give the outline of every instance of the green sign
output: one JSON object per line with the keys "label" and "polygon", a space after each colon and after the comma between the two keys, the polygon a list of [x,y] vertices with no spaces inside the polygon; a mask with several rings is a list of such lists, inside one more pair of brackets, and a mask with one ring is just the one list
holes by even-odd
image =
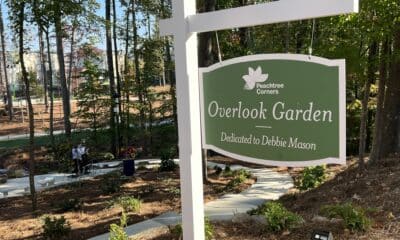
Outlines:
{"label": "green sign", "polygon": [[232,59],[200,70],[203,147],[240,160],[268,165],[285,166],[307,166],[331,163],[345,164],[345,60],[330,60],[311,56],[283,54],[257,55]]}

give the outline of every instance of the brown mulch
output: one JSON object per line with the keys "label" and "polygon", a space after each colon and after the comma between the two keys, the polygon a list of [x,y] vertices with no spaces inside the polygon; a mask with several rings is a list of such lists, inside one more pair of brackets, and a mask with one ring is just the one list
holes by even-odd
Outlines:
{"label": "brown mulch", "polygon": [[[264,239],[279,240],[295,240],[310,239],[312,231],[318,229],[332,232],[334,239],[345,240],[355,239],[360,240],[380,240],[384,239],[393,240],[400,240],[400,159],[394,158],[392,159],[382,160],[379,164],[369,166],[365,171],[360,171],[354,161],[350,161],[348,167],[344,168],[339,166],[331,166],[328,170],[331,174],[329,180],[317,188],[305,192],[301,192],[294,190],[289,194],[283,196],[279,201],[285,205],[288,209],[301,215],[305,221],[302,225],[291,231],[285,231],[277,233],[265,232],[262,227],[255,227],[254,222],[248,223],[217,222],[213,223],[215,239],[239,240],[260,240]],[[350,202],[365,209],[370,209],[368,215],[372,221],[371,228],[365,232],[349,231],[342,223],[322,222],[313,222],[312,218],[319,213],[322,206],[343,203]],[[165,240],[178,239],[177,237],[165,232],[159,232],[158,236],[146,239],[159,240]],[[294,176],[298,175],[299,169],[287,169]]]}
{"label": "brown mulch", "polygon": [[[29,239],[41,239],[42,229],[42,218],[47,215],[60,217],[59,216],[63,215],[71,225],[72,231],[68,239],[86,239],[109,231],[110,224],[114,223],[118,223],[122,209],[119,207],[110,207],[110,202],[117,197],[125,195],[133,196],[141,199],[143,202],[139,213],[129,213],[129,224],[135,223],[149,219],[169,211],[180,211],[179,170],[171,173],[165,172],[159,172],[155,170],[140,170],[135,174],[135,178],[125,180],[122,186],[122,190],[114,194],[104,194],[100,188],[104,183],[104,177],[98,177],[94,179],[83,182],[81,186],[77,184],[62,186],[38,193],[38,209],[36,213],[32,215],[31,206],[31,202],[29,196],[4,199],[0,199],[0,239],[4,240]],[[206,203],[227,193],[225,186],[233,177],[218,177],[212,169],[209,173],[210,182],[204,185],[204,199]],[[81,209],[77,211],[69,211],[64,213],[60,213],[60,203],[67,199],[78,199],[83,203]],[[251,179],[229,192],[240,191],[252,185],[255,181]]]}

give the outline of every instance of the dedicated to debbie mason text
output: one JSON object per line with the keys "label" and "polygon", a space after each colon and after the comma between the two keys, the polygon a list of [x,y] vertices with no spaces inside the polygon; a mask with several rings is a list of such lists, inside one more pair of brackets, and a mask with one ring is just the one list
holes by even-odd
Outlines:
{"label": "dedicated to debbie mason text", "polygon": [[220,141],[222,142],[242,144],[248,144],[266,146],[270,147],[283,148],[288,148],[301,149],[311,151],[317,151],[317,144],[313,142],[307,142],[303,141],[298,137],[293,136],[287,137],[274,136],[262,135],[256,136],[258,135],[253,134],[237,136],[236,134],[232,133],[221,132],[221,136]]}

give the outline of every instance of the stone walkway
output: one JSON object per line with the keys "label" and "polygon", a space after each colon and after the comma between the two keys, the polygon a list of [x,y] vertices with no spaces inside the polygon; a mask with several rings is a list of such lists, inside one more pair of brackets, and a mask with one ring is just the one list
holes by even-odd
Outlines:
{"label": "stone walkway", "polygon": [[[122,162],[120,161],[113,161],[111,162],[95,163],[93,168],[90,174],[82,175],[82,176],[73,178],[70,173],[52,173],[41,175],[35,175],[35,187],[36,191],[41,191],[52,187],[64,185],[84,180],[86,180],[102,175],[106,174],[110,172],[120,170]],[[6,183],[0,185],[0,199],[5,198],[22,196],[29,193],[29,179],[27,175],[25,177],[9,179]],[[144,160],[135,160],[135,168],[142,162],[146,162],[146,167],[150,168],[159,164],[161,160],[157,159],[148,159]],[[42,184],[47,181],[50,182],[51,179],[52,184]]]}
{"label": "stone walkway", "polygon": [[[236,213],[244,213],[252,209],[257,207],[266,201],[277,199],[293,187],[293,181],[289,174],[281,174],[265,168],[261,169],[252,169],[237,165],[232,165],[231,170],[242,169],[247,169],[257,178],[257,182],[248,189],[238,194],[228,194],[219,199],[205,204],[205,215],[211,220],[231,220]],[[129,226],[125,228],[126,233],[131,237],[138,237],[145,236],[155,229],[164,229],[168,230],[168,226],[179,224],[181,221],[181,217],[178,213],[172,212],[168,212],[155,218]],[[88,239],[91,240],[109,240],[109,233]],[[224,164],[218,164],[209,162],[209,167],[213,168],[216,164],[224,169]]]}

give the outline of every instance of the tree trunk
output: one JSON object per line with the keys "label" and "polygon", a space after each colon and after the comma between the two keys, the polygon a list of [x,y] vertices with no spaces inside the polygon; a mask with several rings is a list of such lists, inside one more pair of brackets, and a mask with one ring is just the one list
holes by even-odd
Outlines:
{"label": "tree trunk", "polygon": [[119,61],[118,57],[119,57],[118,51],[117,38],[117,33],[116,28],[117,28],[116,24],[117,20],[117,14],[115,0],[112,0],[113,12],[113,39],[114,47],[115,69],[117,80],[117,94],[118,100],[117,105],[118,109],[118,113],[116,113],[116,134],[117,138],[118,150],[119,152],[120,144],[120,124],[121,105],[121,98],[122,100],[121,93],[121,79],[119,69]]}
{"label": "tree trunk", "polygon": [[144,130],[145,126],[145,114],[144,109],[143,107],[145,103],[143,97],[143,89],[140,70],[139,56],[138,41],[139,36],[138,35],[138,29],[136,21],[136,0],[133,0],[132,20],[133,26],[133,44],[135,72],[137,94],[139,101],[140,106],[139,113],[140,122],[139,124],[141,129]]}
{"label": "tree trunk", "polygon": [[368,108],[368,104],[370,92],[371,83],[374,81],[376,68],[376,59],[377,51],[378,45],[377,47],[377,42],[373,42],[369,47],[368,66],[367,78],[365,81],[363,98],[362,103],[362,111],[360,129],[359,155],[359,167],[364,169],[364,158],[366,145],[367,129]]}
{"label": "tree trunk", "polygon": [[400,151],[400,116],[399,112],[400,106],[400,58],[398,57],[400,53],[400,29],[398,29],[394,37],[393,47],[394,53],[393,51],[390,67],[390,71],[386,86],[387,86],[384,103],[384,113],[382,121],[384,122],[384,126],[382,134],[381,148],[381,158],[384,158],[399,155]]}
{"label": "tree trunk", "polygon": [[[117,38],[117,33],[116,28],[117,28],[116,24],[117,20],[116,14],[117,15],[115,0],[112,0],[113,12],[113,38],[115,61],[115,66],[117,81],[117,93],[121,98],[121,79],[119,69],[119,61],[118,57],[119,55],[118,51]],[[121,101],[119,101],[118,104],[119,113],[121,113]]]}
{"label": "tree trunk", "polygon": [[127,7],[126,18],[126,24],[125,35],[126,33],[125,40],[125,45],[124,66],[124,77],[126,96],[126,104],[125,108],[126,116],[125,139],[125,144],[127,147],[128,143],[130,126],[130,92],[128,75],[129,71],[128,61],[129,47],[129,31],[130,23],[129,25],[130,18],[130,14],[132,2],[132,0],[130,0]]}
{"label": "tree trunk", "polygon": [[118,144],[118,140],[116,134],[116,122],[114,110],[115,104],[115,94],[116,96],[115,87],[114,73],[113,60],[112,49],[111,26],[111,0],[106,0],[105,10],[106,18],[106,38],[107,58],[108,72],[110,84],[110,96],[111,100],[110,115],[110,121],[111,143],[111,152],[115,155],[113,156],[118,156],[117,148]]}
{"label": "tree trunk", "polygon": [[[213,54],[213,49],[212,38],[213,34],[210,32],[205,33],[199,34],[199,47],[198,51],[199,59],[199,67],[207,67],[211,65],[215,62],[215,58]],[[208,182],[209,182],[208,178],[207,169],[207,150],[203,150],[202,159],[203,157],[203,163],[202,161],[203,169],[203,181],[207,183]],[[211,0],[209,1],[204,1],[204,12],[208,12],[215,11],[216,9],[216,0]]]}
{"label": "tree trunk", "polygon": [[47,54],[49,69],[48,79],[49,81],[49,89],[50,105],[49,130],[50,134],[51,144],[54,150],[55,145],[54,132],[54,100],[53,81],[53,72],[51,54],[50,47],[50,43],[48,30],[46,31],[45,31],[47,50]]}
{"label": "tree trunk", "polygon": [[9,120],[12,121],[14,116],[13,106],[13,102],[10,85],[8,78],[7,69],[7,65],[6,48],[4,34],[4,27],[1,4],[0,5],[0,32],[1,42],[3,66],[4,72],[4,78],[6,87],[7,97],[7,106],[8,110]]}
{"label": "tree trunk", "polygon": [[32,204],[32,210],[36,212],[37,206],[37,201],[35,188],[34,181],[35,168],[34,157],[34,115],[33,108],[31,100],[30,91],[30,84],[27,71],[25,67],[24,56],[24,15],[25,3],[22,1],[18,18],[19,23],[18,25],[19,31],[18,29],[19,41],[19,55],[23,81],[25,85],[25,90],[26,100],[28,105],[29,119],[29,177],[30,189]]}
{"label": "tree trunk", "polygon": [[380,155],[381,150],[382,134],[382,129],[384,128],[384,124],[382,119],[383,117],[384,111],[383,107],[385,95],[385,90],[387,78],[387,67],[389,55],[390,47],[388,39],[383,43],[383,48],[381,52],[380,69],[380,79],[378,85],[377,108],[375,118],[375,124],[372,148],[370,156],[370,162],[373,163],[377,162],[380,158],[381,154]]}
{"label": "tree trunk", "polygon": [[[60,11],[59,10],[57,15],[56,13],[55,20],[56,44],[57,46],[57,56],[59,64],[59,77],[61,85],[62,98],[63,102],[64,120],[65,133],[68,141],[70,144],[72,140],[71,137],[71,126],[70,117],[71,113],[70,108],[70,97],[67,84],[65,71],[64,52],[63,45],[63,41],[62,36],[63,34]],[[59,8],[62,6],[58,6]]]}
{"label": "tree trunk", "polygon": [[46,114],[48,111],[48,101],[47,92],[48,88],[47,77],[47,72],[45,64],[44,45],[43,35],[43,31],[39,28],[39,40],[40,54],[41,70],[43,79],[44,91],[45,110]]}
{"label": "tree trunk", "polygon": [[72,91],[72,86],[71,88],[72,80],[72,76],[73,60],[74,54],[75,38],[75,34],[76,28],[75,23],[76,19],[75,18],[72,24],[71,40],[70,45],[69,63],[68,75],[67,79],[68,89],[69,94],[71,95]]}
{"label": "tree trunk", "polygon": [[[250,41],[249,33],[250,35],[249,28],[247,27],[243,28],[239,28],[239,34],[240,44],[242,51],[241,55],[246,55],[248,54],[249,46],[249,39]],[[238,0],[239,6],[240,7],[242,7],[248,5],[248,0]]]}

